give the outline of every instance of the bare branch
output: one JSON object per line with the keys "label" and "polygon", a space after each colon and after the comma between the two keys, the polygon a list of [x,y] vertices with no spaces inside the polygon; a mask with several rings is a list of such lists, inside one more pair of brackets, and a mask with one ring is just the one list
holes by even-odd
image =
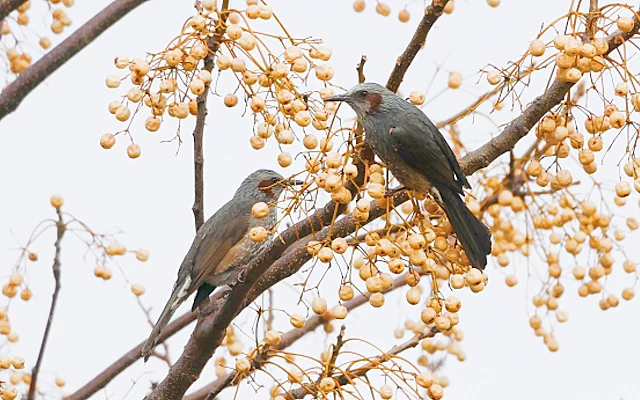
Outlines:
{"label": "bare branch", "polygon": [[419,24],[410,42],[405,50],[397,60],[394,68],[387,82],[386,87],[393,92],[397,91],[410,65],[413,61],[418,52],[422,47],[431,28],[437,20],[443,13],[444,8],[449,0],[433,0],[431,5],[426,8],[424,15]]}
{"label": "bare branch", "polygon": [[61,264],[60,260],[61,244],[66,228],[60,208],[56,208],[58,219],[56,223],[56,230],[57,234],[55,244],[54,242],[55,251],[52,269],[55,282],[55,286],[47,321],[37,360],[31,374],[31,381],[27,397],[27,400],[34,400],[37,390],[37,382],[38,376],[43,359],[51,328],[61,286],[60,279],[60,268]]}
{"label": "bare branch", "polygon": [[42,82],[66,62],[92,42],[101,34],[135,8],[148,0],[116,0],[96,15],[20,75],[10,84],[4,88],[0,94],[0,120],[15,110],[25,97]]}

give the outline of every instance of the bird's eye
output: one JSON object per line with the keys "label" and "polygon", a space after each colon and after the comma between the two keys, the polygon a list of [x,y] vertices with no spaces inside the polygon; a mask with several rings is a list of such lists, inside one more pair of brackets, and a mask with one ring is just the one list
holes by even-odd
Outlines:
{"label": "bird's eye", "polygon": [[368,91],[364,90],[363,90],[360,92],[360,96],[363,97],[369,96],[367,95],[369,94]]}

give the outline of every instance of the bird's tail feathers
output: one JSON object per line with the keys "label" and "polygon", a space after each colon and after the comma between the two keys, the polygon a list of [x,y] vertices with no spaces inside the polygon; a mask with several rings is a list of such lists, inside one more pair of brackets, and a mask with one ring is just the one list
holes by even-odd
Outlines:
{"label": "bird's tail feathers", "polygon": [[457,192],[446,186],[442,186],[436,188],[445,212],[469,260],[474,267],[484,269],[487,263],[487,256],[491,251],[491,235],[488,229],[467,207],[463,200]]}
{"label": "bird's tail feathers", "polygon": [[162,331],[171,319],[175,311],[188,296],[191,292],[190,287],[192,282],[190,276],[187,276],[182,282],[178,281],[174,287],[170,297],[164,308],[142,350],[142,355],[146,363],[156,345]]}

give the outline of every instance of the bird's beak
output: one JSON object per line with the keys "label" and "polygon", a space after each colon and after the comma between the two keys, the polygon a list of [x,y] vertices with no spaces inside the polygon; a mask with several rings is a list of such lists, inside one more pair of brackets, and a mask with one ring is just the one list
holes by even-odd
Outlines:
{"label": "bird's beak", "polygon": [[306,182],[299,180],[297,180],[292,178],[286,181],[285,180],[285,184],[289,186],[300,186],[304,184]]}
{"label": "bird's beak", "polygon": [[334,95],[323,100],[326,102],[341,102],[346,101],[350,98],[347,95],[343,94],[341,95]]}

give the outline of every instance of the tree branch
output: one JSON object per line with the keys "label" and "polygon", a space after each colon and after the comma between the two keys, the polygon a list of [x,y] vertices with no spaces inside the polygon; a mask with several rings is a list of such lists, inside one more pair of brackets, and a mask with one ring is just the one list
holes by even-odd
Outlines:
{"label": "tree branch", "polygon": [[418,52],[422,47],[431,28],[437,20],[443,13],[444,8],[449,0],[433,0],[431,5],[426,8],[424,15],[419,24],[410,42],[405,50],[397,60],[394,68],[386,84],[387,89],[393,92],[397,91],[410,65],[413,61]]}
{"label": "tree branch", "polygon": [[3,0],[1,1],[0,2],[0,22],[2,22],[11,12],[15,10],[22,4],[27,0]]}
{"label": "tree branch", "polygon": [[55,286],[53,294],[47,322],[36,363],[32,370],[31,376],[31,380],[27,397],[27,400],[34,400],[37,390],[37,381],[39,373],[51,328],[61,286],[60,279],[60,268],[61,264],[60,260],[61,244],[66,228],[60,208],[56,208],[58,219],[56,223],[56,230],[57,234],[55,244],[54,242],[55,251],[52,269],[55,282]]}
{"label": "tree branch", "polygon": [[42,82],[66,62],[92,42],[102,33],[135,8],[148,0],[116,0],[83,25],[19,76],[10,84],[4,88],[0,94],[0,120],[10,113],[14,111],[26,96]]}

